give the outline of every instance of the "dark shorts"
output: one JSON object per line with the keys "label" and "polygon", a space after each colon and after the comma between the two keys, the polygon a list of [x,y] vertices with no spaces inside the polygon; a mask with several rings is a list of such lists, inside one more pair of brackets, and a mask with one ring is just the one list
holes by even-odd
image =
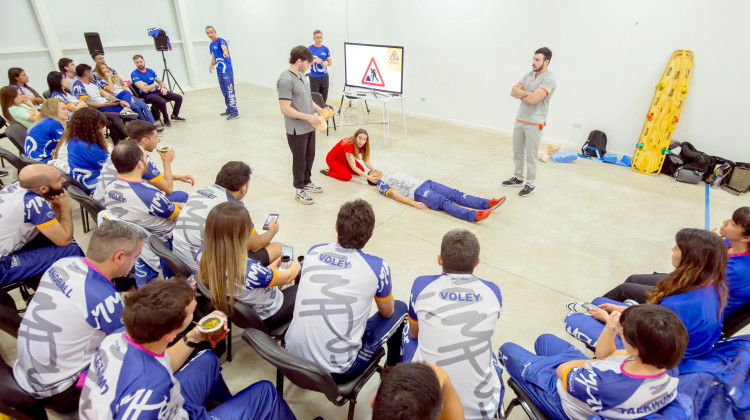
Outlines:
{"label": "dark shorts", "polygon": [[256,252],[248,251],[248,258],[252,259],[259,262],[264,266],[268,266],[270,263],[270,258],[268,252],[265,248],[263,248]]}

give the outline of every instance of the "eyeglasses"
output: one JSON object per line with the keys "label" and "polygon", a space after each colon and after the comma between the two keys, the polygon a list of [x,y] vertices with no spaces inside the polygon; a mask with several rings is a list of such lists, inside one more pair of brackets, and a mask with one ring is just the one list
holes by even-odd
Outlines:
{"label": "eyeglasses", "polygon": [[613,329],[618,336],[622,337],[623,333],[623,330],[621,324],[617,324],[617,325],[613,327]]}

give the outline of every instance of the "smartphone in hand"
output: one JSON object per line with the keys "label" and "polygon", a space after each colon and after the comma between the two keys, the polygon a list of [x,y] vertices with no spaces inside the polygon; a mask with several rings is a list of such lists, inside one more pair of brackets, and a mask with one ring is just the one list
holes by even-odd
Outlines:
{"label": "smartphone in hand", "polygon": [[266,220],[263,226],[263,230],[268,230],[269,226],[271,223],[275,223],[278,220],[279,214],[270,214]]}

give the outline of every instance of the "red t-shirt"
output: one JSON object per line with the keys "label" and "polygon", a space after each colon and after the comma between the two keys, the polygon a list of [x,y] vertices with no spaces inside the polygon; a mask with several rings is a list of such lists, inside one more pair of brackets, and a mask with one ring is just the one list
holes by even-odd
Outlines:
{"label": "red t-shirt", "polygon": [[354,143],[344,143],[352,138],[345,138],[338,142],[329,152],[327,156],[327,159],[335,160],[343,163],[348,164],[345,154],[347,153],[354,155]]}

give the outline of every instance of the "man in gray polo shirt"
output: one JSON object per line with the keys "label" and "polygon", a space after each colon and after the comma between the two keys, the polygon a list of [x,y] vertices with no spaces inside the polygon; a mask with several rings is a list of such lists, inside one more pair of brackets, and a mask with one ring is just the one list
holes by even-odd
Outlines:
{"label": "man in gray polo shirt", "polygon": [[293,183],[296,190],[295,199],[304,204],[313,204],[314,200],[306,193],[319,193],[324,190],[311,182],[311,175],[315,154],[315,130],[312,125],[318,124],[323,120],[315,113],[322,109],[312,102],[309,79],[305,72],[310,69],[313,59],[312,53],[305,47],[300,45],[291,49],[288,69],[282,72],[277,82],[280,109],[284,117],[286,131],[289,147],[293,156]]}
{"label": "man in gray polo shirt", "polygon": [[[534,182],[536,177],[537,161],[537,152],[541,142],[543,131],[546,121],[550,99],[556,87],[556,79],[548,67],[552,54],[548,48],[544,47],[537,50],[533,56],[532,71],[524,75],[521,80],[511,89],[511,96],[521,101],[517,114],[513,134],[513,147],[515,172],[513,177],[503,182],[502,186],[511,186],[524,187],[518,195],[525,197],[535,192]],[[526,177],[524,178],[524,162],[526,166]]]}

